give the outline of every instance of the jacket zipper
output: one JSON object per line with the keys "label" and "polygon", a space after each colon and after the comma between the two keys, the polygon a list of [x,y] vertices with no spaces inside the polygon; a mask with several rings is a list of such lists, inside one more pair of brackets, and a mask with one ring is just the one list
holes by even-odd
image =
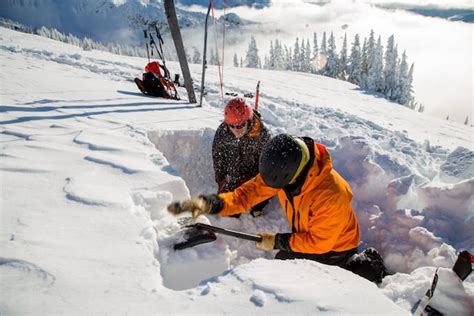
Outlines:
{"label": "jacket zipper", "polygon": [[295,224],[296,214],[296,210],[293,203],[293,196],[290,194],[288,194],[285,192],[287,196],[287,201],[285,207],[286,210],[288,205],[287,204],[289,200],[292,210],[292,232],[297,232]]}

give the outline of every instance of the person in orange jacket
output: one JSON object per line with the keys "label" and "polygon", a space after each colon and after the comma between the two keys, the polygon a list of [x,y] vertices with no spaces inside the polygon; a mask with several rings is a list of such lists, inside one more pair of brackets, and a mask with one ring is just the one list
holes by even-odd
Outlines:
{"label": "person in orange jacket", "polygon": [[255,245],[266,251],[280,250],[274,258],[279,259],[290,259],[303,258],[346,268],[347,261],[356,253],[360,240],[360,231],[357,218],[351,204],[352,192],[349,185],[332,167],[331,159],[325,146],[315,143],[310,137],[296,137],[285,134],[280,134],[270,140],[263,149],[259,161],[259,174],[233,191],[216,195],[204,195],[168,205],[168,210],[174,214],[189,211],[196,217],[206,213],[227,216],[244,212],[252,206],[277,194],[291,227],[291,233],[277,233],[265,232],[259,233],[263,240]]}

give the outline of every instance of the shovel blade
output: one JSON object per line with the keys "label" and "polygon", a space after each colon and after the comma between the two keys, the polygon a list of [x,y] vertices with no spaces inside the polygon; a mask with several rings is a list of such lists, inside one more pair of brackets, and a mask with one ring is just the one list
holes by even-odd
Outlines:
{"label": "shovel blade", "polygon": [[178,243],[173,246],[174,250],[180,250],[196,246],[200,244],[214,242],[217,238],[215,233],[209,230],[195,227],[190,227],[185,231],[184,236],[185,241]]}

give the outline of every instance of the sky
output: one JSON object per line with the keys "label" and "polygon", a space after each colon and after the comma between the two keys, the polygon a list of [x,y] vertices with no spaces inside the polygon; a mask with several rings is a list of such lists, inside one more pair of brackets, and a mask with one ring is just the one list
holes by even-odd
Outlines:
{"label": "sky", "polygon": [[[180,101],[147,97],[141,94],[132,80],[139,75],[148,60],[83,49],[37,36],[0,28],[1,85],[0,102],[0,190],[1,196],[0,247],[0,314],[12,315],[101,314],[125,315],[186,314],[378,314],[407,315],[429,287],[438,266],[439,280],[431,305],[445,315],[469,315],[474,308],[474,274],[462,283],[451,269],[460,250],[474,251],[473,225],[474,183],[472,127],[417,113],[372,95],[363,93],[350,83],[314,75],[242,68],[226,69],[226,91],[242,94],[254,91],[257,80],[262,80],[259,108],[263,121],[274,135],[282,132],[310,136],[327,147],[336,170],[350,183],[353,193],[353,203],[361,228],[361,250],[370,246],[379,249],[391,274],[378,286],[342,269],[304,260],[272,261],[273,254],[258,250],[252,242],[221,236],[214,242],[179,251],[172,250],[174,244],[183,240],[183,226],[190,222],[189,213],[176,218],[165,210],[169,203],[203,193],[214,193],[216,188],[212,171],[211,146],[215,130],[223,120],[223,105],[232,97],[220,95],[217,69],[208,69],[203,107],[187,103],[185,88],[179,87]],[[259,219],[244,213],[239,219],[201,216],[198,221],[249,233],[264,231],[290,232],[288,222],[276,200],[272,200]],[[199,85],[200,65],[190,64],[190,70],[195,83]],[[178,73],[179,64],[168,62],[171,73]]]}
{"label": "sky", "polygon": [[[334,32],[339,50],[341,48],[343,36],[347,33],[348,41],[352,42],[355,34],[359,34],[362,38],[367,37],[373,29],[376,36],[380,35],[384,46],[392,33],[398,46],[399,57],[405,50],[410,63],[414,62],[414,89],[416,100],[425,106],[425,113],[445,118],[449,115],[451,120],[463,123],[467,115],[473,118],[473,40],[472,36],[474,25],[461,22],[453,22],[436,18],[425,17],[402,11],[392,11],[382,10],[361,1],[335,1],[323,7],[308,3],[300,3],[296,6],[294,1],[274,1],[271,7],[260,10],[256,10],[243,7],[235,8],[226,11],[236,13],[243,18],[261,23],[249,26],[246,32],[233,34],[228,29],[226,35],[226,59],[230,64],[235,51],[239,57],[244,57],[251,35],[255,36],[262,58],[269,50],[271,40],[279,39],[289,46],[293,46],[296,36],[313,39],[313,32],[317,32],[320,42],[323,32]],[[438,4],[460,6],[459,1],[419,1],[420,4]],[[218,33],[218,45],[211,39],[209,49],[218,47],[221,52],[222,35]],[[186,39],[201,50],[202,42],[201,38],[194,42],[190,37]],[[215,28],[211,27],[211,35],[216,33]],[[216,12],[217,16],[223,12]],[[196,39],[195,33],[192,38]]]}

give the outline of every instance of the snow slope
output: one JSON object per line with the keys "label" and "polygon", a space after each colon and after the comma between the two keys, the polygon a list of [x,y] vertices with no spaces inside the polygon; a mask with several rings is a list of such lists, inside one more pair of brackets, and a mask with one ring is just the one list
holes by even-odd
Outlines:
{"label": "snow slope", "polygon": [[[445,314],[470,315],[474,309],[474,277],[461,283],[450,270],[459,249],[474,251],[473,144],[472,128],[422,115],[360,91],[349,83],[307,74],[275,72],[252,69],[225,68],[226,92],[253,92],[257,80],[262,80],[259,111],[274,134],[282,132],[311,136],[329,148],[336,168],[350,183],[354,191],[354,203],[360,220],[364,246],[376,246],[382,253],[392,274],[378,287],[344,270],[307,261],[274,261],[250,242],[219,236],[217,241],[182,251],[172,251],[171,246],[181,239],[180,225],[187,220],[166,214],[166,205],[173,201],[214,190],[210,148],[214,131],[222,119],[223,101],[219,95],[217,70],[209,68],[208,91],[203,108],[182,102],[149,98],[139,94],[131,79],[140,74],[146,60],[90,51],[31,35],[0,28],[1,87],[0,124],[1,163],[0,314],[24,314],[35,315],[72,314],[269,313],[406,314],[429,286],[436,267],[440,267],[440,278],[432,305]],[[201,221],[252,233],[260,231],[289,231],[288,225],[276,201],[272,201],[263,217],[254,219],[245,214],[240,219],[203,217]],[[190,65],[197,87],[201,65]],[[172,72],[176,72],[179,66],[171,63]]]}

